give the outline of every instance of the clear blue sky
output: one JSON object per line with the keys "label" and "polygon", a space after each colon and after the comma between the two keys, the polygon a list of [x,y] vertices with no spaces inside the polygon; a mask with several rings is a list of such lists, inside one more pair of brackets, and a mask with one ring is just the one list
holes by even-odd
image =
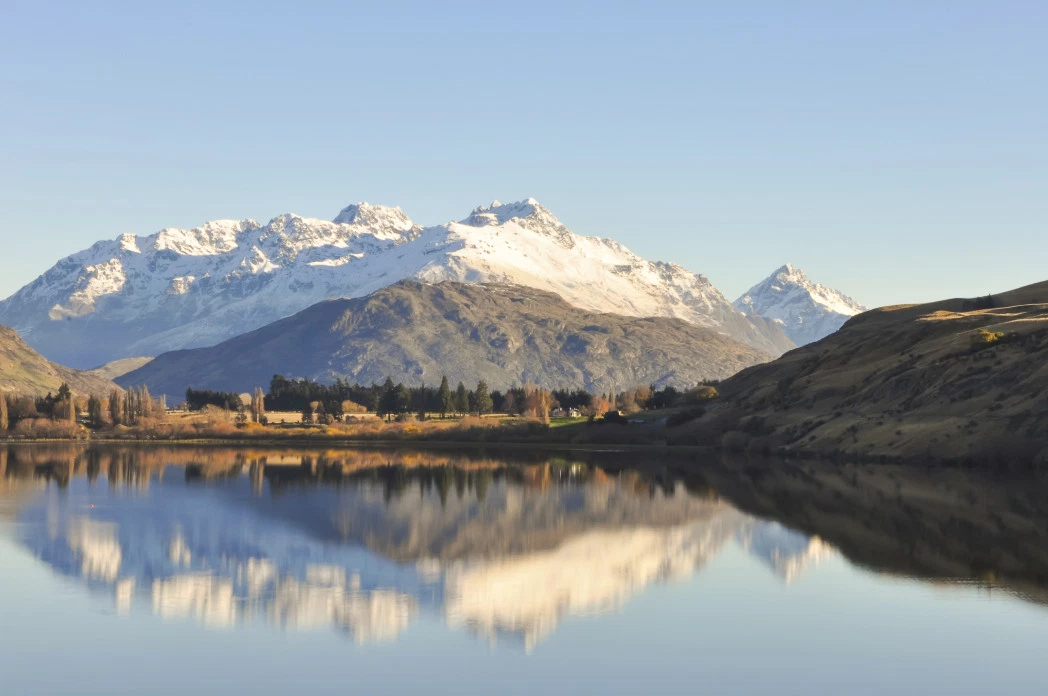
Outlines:
{"label": "clear blue sky", "polygon": [[731,299],[787,260],[870,305],[984,293],[1048,278],[1048,3],[1011,1],[586,3],[213,3],[54,3],[4,2],[0,66],[0,296],[6,296],[65,256],[101,239],[230,217],[267,220],[285,211],[328,219],[355,200],[400,206],[422,225],[462,218],[478,203],[536,196],[576,232],[614,237],[648,258],[674,261],[710,277]]}

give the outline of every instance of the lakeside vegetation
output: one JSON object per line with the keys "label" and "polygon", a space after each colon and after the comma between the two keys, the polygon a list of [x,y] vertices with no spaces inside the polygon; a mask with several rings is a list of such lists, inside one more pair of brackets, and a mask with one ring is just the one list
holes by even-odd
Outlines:
{"label": "lakeside vegetation", "polygon": [[320,384],[309,380],[289,380],[277,374],[266,393],[260,387],[246,394],[188,389],[185,403],[169,410],[163,398],[153,398],[145,387],[112,391],[104,396],[78,396],[64,385],[57,393],[38,398],[0,394],[0,437],[17,440],[238,441],[415,442],[605,444],[665,445],[663,431],[667,420],[699,417],[704,404],[717,396],[716,387],[707,383],[683,392],[673,388],[639,387],[617,393],[592,394],[584,390],[547,390],[531,384],[490,392],[482,379],[472,390],[460,382],[453,390],[445,377],[438,387],[410,387],[387,380],[381,385]]}

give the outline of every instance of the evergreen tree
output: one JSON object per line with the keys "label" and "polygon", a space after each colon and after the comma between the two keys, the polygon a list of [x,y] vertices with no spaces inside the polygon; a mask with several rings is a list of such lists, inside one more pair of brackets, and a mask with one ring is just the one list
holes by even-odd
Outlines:
{"label": "evergreen tree", "polygon": [[488,391],[488,388],[484,380],[480,380],[475,391],[475,408],[476,412],[482,415],[491,412],[493,407],[493,401]]}
{"label": "evergreen tree", "polygon": [[413,396],[418,421],[425,421],[427,414],[427,398],[428,392],[424,380],[420,387]]}
{"label": "evergreen tree", "polygon": [[306,402],[302,409],[301,423],[309,425],[314,423],[314,410],[312,405],[310,402]]}
{"label": "evergreen tree", "polygon": [[395,393],[394,410],[398,415],[410,412],[411,408],[411,395],[409,389],[403,383],[399,383],[396,388]]}
{"label": "evergreen tree", "polygon": [[387,376],[386,380],[382,388],[382,393],[378,403],[377,414],[380,417],[386,417],[388,421],[390,415],[396,412],[396,388],[391,378]]}
{"label": "evergreen tree", "polygon": [[454,407],[454,402],[447,377],[443,375],[439,391],[439,412],[442,419],[446,417],[447,413],[453,411]]}
{"label": "evergreen tree", "polygon": [[458,414],[464,414],[468,412],[469,404],[468,393],[463,383],[460,381],[456,389],[454,396],[454,408]]}

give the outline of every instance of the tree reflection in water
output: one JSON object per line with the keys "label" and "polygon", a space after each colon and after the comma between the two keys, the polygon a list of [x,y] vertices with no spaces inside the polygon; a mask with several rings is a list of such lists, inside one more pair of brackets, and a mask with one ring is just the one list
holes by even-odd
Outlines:
{"label": "tree reflection in water", "polygon": [[212,628],[262,621],[287,630],[335,626],[360,642],[393,639],[422,611],[438,615],[451,628],[462,627],[487,640],[513,641],[530,650],[569,615],[590,615],[618,609],[651,585],[693,575],[729,544],[737,544],[788,584],[839,549],[849,560],[872,570],[943,582],[978,583],[1043,603],[1048,580],[1044,479],[1006,480],[957,471],[940,471],[600,453],[483,455],[472,452],[389,450],[317,450],[184,447],[105,447],[65,445],[0,447],[0,513],[18,520],[23,542],[44,562],[100,591],[111,593],[121,612],[142,608],[168,618],[190,617]]}

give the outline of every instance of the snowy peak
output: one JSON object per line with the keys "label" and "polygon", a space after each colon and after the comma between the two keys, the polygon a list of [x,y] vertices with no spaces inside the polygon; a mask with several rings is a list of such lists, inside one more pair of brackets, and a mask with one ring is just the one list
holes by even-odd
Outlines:
{"label": "snowy peak", "polygon": [[334,223],[365,226],[377,230],[403,233],[419,228],[399,207],[391,207],[369,204],[365,202],[360,202],[346,207],[334,218]]}
{"label": "snowy peak", "polygon": [[477,226],[491,224],[503,224],[514,219],[526,219],[532,217],[541,217],[551,221],[555,224],[560,225],[560,223],[550,211],[533,198],[529,198],[525,200],[506,204],[494,199],[489,206],[479,206],[473,209],[470,216],[462,223]]}
{"label": "snowy peak", "polygon": [[506,204],[496,200],[488,206],[479,206],[472,211],[469,217],[461,221],[462,224],[474,227],[496,226],[514,224],[525,230],[552,238],[561,246],[569,249],[575,247],[575,236],[550,210],[543,206],[534,198]]}
{"label": "snowy peak", "polygon": [[816,341],[836,331],[848,318],[867,310],[864,306],[840,292],[810,280],[803,270],[787,263],[748,291],[733,304],[738,310],[750,316],[759,316],[779,324],[795,343],[802,345]]}
{"label": "snowy peak", "polygon": [[[238,247],[238,238],[244,231],[258,229],[258,223],[252,220],[222,220],[210,221],[199,227],[188,230],[176,228],[166,228],[146,239],[146,248],[158,251],[168,250],[183,256],[211,256],[224,254]],[[126,243],[128,235],[120,237],[122,249],[128,250]]]}

